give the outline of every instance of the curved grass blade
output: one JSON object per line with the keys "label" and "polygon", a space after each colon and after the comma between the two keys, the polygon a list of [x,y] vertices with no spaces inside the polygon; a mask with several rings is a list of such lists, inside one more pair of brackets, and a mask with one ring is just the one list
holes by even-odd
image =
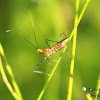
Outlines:
{"label": "curved grass blade", "polygon": [[[4,53],[4,51],[0,42],[0,71],[2,75],[2,78],[7,87],[15,99],[19,100],[23,100],[21,94],[21,93],[17,84],[14,78],[14,77],[11,67],[8,63]],[[8,80],[6,75],[4,71],[1,59],[1,57],[2,55],[6,63],[6,68],[8,73],[11,78],[12,84],[14,88],[14,90]]]}
{"label": "curved grass blade", "polygon": [[[77,22],[75,27],[73,29],[69,37],[69,42],[71,40],[73,35],[79,24],[86,9],[88,5],[90,0],[87,0],[86,3],[85,3],[80,15]],[[40,100],[42,97],[46,88],[50,81],[58,65],[58,64],[57,62],[54,68],[51,73],[51,77],[49,77],[42,90],[39,95],[37,100]],[[62,52],[62,53],[59,59],[58,60],[59,63],[61,59],[63,54],[65,51],[67,47],[67,45],[66,45]]]}

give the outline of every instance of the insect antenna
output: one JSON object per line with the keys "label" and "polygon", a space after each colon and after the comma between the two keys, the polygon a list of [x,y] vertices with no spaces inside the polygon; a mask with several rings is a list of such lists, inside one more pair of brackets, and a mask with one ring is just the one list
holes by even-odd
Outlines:
{"label": "insect antenna", "polygon": [[17,33],[27,42],[33,47],[37,50],[37,48],[31,43],[21,34],[15,30],[8,30],[5,32],[15,31],[13,32]]}
{"label": "insect antenna", "polygon": [[37,47],[38,50],[38,45],[37,40],[35,35],[35,31],[33,21],[32,15],[30,11],[28,10],[30,14],[32,24],[33,28],[34,35]]}

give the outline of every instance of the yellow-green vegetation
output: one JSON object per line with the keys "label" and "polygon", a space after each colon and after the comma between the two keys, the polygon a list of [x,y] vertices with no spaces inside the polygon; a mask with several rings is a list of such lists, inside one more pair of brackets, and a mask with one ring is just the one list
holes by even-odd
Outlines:
{"label": "yellow-green vegetation", "polygon": [[[28,100],[82,100],[87,98],[87,100],[92,100],[94,99],[96,100],[100,97],[91,97],[91,93],[88,88],[100,88],[100,76],[98,80],[98,76],[100,75],[99,53],[100,49],[99,45],[100,43],[100,19],[99,17],[100,1],[87,0],[83,1],[78,0],[72,1],[74,0],[48,0],[50,1],[42,0],[33,0],[29,1],[25,0],[20,1],[16,0],[14,1],[10,1],[5,3],[1,0],[2,7],[1,5],[0,13],[1,17],[0,18],[1,25],[0,26],[0,71],[1,75],[0,80],[0,99],[3,100],[14,100],[12,99],[21,100],[23,99]],[[57,41],[61,32],[64,32],[68,36],[69,40],[65,48],[56,53],[52,55],[52,59],[57,60],[57,62],[50,61],[53,67],[53,71],[46,60],[36,69],[42,71],[51,75],[51,78],[45,75],[32,72],[33,68],[44,58],[44,55],[37,53],[35,49],[31,47],[28,43],[24,41],[24,39],[14,32],[6,32],[6,30],[15,30],[20,33],[31,43],[36,47],[32,24],[34,23],[35,34],[37,39],[37,41],[39,48],[44,50],[49,47],[45,44],[45,39]],[[31,23],[31,19],[28,10],[31,12],[33,19],[33,23]],[[71,60],[67,55],[66,48],[67,48],[71,56]],[[56,45],[54,42],[49,42],[50,46]],[[94,95],[98,95],[100,91],[94,91]],[[87,90],[85,91],[81,90],[85,86]],[[61,39],[65,38],[63,35]]]}
{"label": "yellow-green vegetation", "polygon": [[[0,70],[2,77],[3,80],[9,90],[13,96],[16,100],[22,100],[22,97],[20,91],[16,82],[14,78],[12,70],[6,59],[3,48],[2,47],[1,42],[0,45]],[[3,57],[6,63],[6,68],[8,73],[11,78],[12,83],[13,87],[11,85],[9,81],[10,80],[8,80],[3,67],[2,63],[1,56]],[[14,86],[14,90],[13,88]]]}

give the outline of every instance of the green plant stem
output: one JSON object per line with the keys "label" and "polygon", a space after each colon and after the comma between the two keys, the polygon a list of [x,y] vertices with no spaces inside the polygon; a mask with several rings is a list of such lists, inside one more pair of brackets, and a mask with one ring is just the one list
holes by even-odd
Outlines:
{"label": "green plant stem", "polygon": [[82,10],[77,22],[76,25],[72,31],[70,36],[69,37],[69,41],[70,41],[73,35],[79,24],[85,11],[90,1],[91,0],[86,0],[86,2]]}
{"label": "green plant stem", "polygon": [[90,94],[88,94],[90,93],[86,94],[87,100],[93,100]]}
{"label": "green plant stem", "polygon": [[11,78],[12,82],[12,84],[16,93],[17,93],[20,99],[21,100],[22,100],[22,98],[20,90],[14,78],[14,76],[11,68],[10,65],[6,64],[6,67],[9,74]]}
{"label": "green plant stem", "polygon": [[[74,33],[77,28],[77,27],[79,24],[85,11],[90,0],[87,0],[82,10],[78,20],[75,27],[73,29],[69,37],[69,41],[70,41]],[[50,81],[58,65],[58,63],[56,63],[56,66],[55,64],[54,68],[51,73],[51,77],[49,77],[47,81],[39,95],[37,100],[40,100],[42,97],[46,88]],[[65,51],[67,47],[67,46],[66,44],[65,48],[64,48],[62,53],[59,59],[58,60],[59,63],[61,59],[63,54]]]}
{"label": "green plant stem", "polygon": [[1,59],[1,56],[0,58],[0,69],[2,76],[4,82],[13,96],[16,100],[18,100],[18,96],[14,90],[13,89],[8,80],[4,71]]}
{"label": "green plant stem", "polygon": [[[75,57],[76,42],[77,34],[77,29],[76,27],[73,37],[73,41],[72,52],[72,56],[70,68],[69,77],[69,84],[68,89],[67,100],[71,100],[72,93],[73,79],[74,63]],[[75,14],[74,27],[75,27],[78,20],[78,14],[79,4],[79,0],[76,0],[76,9]]]}
{"label": "green plant stem", "polygon": [[[57,62],[51,73],[51,77],[49,77],[47,81],[40,94],[37,100],[40,100],[41,99],[46,88],[52,77],[58,65],[58,64]],[[58,63],[61,59],[61,56],[58,60]]]}
{"label": "green plant stem", "polygon": [[100,86],[100,73],[99,76],[97,83],[96,89],[98,89],[95,93],[95,95],[99,95],[99,96],[94,98],[94,100],[97,100],[98,99],[100,95],[100,90],[99,92]]}
{"label": "green plant stem", "polygon": [[[7,69],[8,73],[10,75],[11,78],[12,84],[14,88],[14,90],[13,89],[12,86],[10,84],[6,76],[5,72],[4,72],[3,65],[2,65],[1,59],[0,59],[0,71],[1,71],[2,76],[3,80],[6,85],[11,93],[12,93],[13,96],[14,96],[14,98],[18,99],[18,100],[22,100],[21,92],[20,92],[19,88],[14,78],[14,76],[10,65],[8,64],[6,57],[5,57],[4,51],[0,42],[0,55],[2,55],[6,63],[6,69]],[[15,90],[15,91],[14,90]]]}

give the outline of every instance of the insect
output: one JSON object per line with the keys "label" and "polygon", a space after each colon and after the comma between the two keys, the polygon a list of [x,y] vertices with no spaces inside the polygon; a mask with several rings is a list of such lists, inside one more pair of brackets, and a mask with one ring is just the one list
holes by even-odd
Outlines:
{"label": "insect", "polygon": [[[34,26],[32,16],[30,11],[29,11],[31,18],[33,29],[35,39],[37,47],[36,47],[32,44],[21,34],[15,30],[9,30],[5,31],[8,32],[13,31],[17,33],[22,37],[23,37],[23,39],[36,49],[38,53],[43,53],[45,56],[43,60],[37,64],[37,65],[33,70],[33,72],[45,74],[49,76],[51,75],[40,71],[35,71],[35,70],[43,61],[47,59],[49,64],[51,66],[52,70],[53,68],[49,60],[49,59],[53,61],[57,62],[59,61],[51,59],[49,58],[53,55],[52,54],[57,52],[63,48],[64,48],[67,43],[69,39],[68,37],[67,39],[67,37],[62,31],[59,38],[59,41],[55,41],[49,40],[46,39],[45,41],[48,46],[48,48],[43,51],[42,49],[38,49],[38,45],[37,40],[35,34]],[[57,44],[51,47],[49,45],[47,41],[57,42]],[[61,41],[60,41],[62,34],[64,34],[66,38]],[[70,56],[68,51],[67,51],[69,56]],[[67,49],[66,48],[66,50],[67,50]]]}

